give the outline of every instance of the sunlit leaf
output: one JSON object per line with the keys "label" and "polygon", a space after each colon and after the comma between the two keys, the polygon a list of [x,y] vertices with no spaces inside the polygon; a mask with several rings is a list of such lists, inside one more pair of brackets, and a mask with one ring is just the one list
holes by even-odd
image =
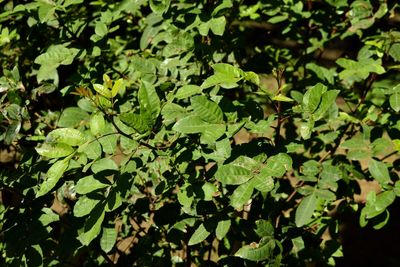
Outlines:
{"label": "sunlit leaf", "polygon": [[78,130],[70,128],[60,128],[52,131],[47,135],[46,140],[49,143],[63,143],[67,144],[71,146],[78,146],[86,142],[86,139],[84,134]]}
{"label": "sunlit leaf", "polygon": [[190,239],[189,240],[188,245],[190,246],[195,245],[202,242],[203,241],[210,235],[210,233],[206,228],[203,223],[199,225],[199,226],[192,235]]}

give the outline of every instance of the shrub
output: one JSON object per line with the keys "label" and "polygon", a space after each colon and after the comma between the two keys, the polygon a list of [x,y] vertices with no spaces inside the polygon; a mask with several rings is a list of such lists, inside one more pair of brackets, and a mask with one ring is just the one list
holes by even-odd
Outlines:
{"label": "shrub", "polygon": [[[400,130],[399,118],[400,104],[399,66],[400,56],[400,33],[391,28],[399,17],[397,1],[302,1],[298,0],[268,1],[209,0],[195,1],[146,0],[102,1],[65,0],[29,2],[8,0],[2,2],[0,41],[2,72],[0,87],[2,157],[0,218],[2,222],[0,240],[1,266],[111,265],[166,266],[214,265],[229,266],[303,266],[309,262],[332,266],[343,255],[339,237],[340,221],[335,213],[359,211],[359,225],[381,229],[389,220],[389,207],[400,194],[399,172]],[[360,202],[354,197],[359,191],[358,181],[370,181],[377,186]]]}

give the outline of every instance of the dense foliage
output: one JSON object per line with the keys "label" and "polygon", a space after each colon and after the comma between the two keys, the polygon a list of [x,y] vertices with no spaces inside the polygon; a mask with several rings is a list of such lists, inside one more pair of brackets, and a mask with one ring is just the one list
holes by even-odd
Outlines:
{"label": "dense foliage", "polygon": [[[390,220],[389,207],[400,194],[399,169],[400,137],[400,53],[399,6],[396,1],[368,0],[287,0],[275,1],[211,0],[123,0],[51,0],[21,1],[0,1],[0,47],[2,71],[0,79],[1,200],[0,209],[0,266],[91,266],[108,265],[131,266],[301,266],[312,263],[334,266],[343,255],[340,237],[340,213],[357,213],[361,227],[383,228]],[[367,181],[376,187],[363,198],[356,198],[360,191],[359,183]]]}

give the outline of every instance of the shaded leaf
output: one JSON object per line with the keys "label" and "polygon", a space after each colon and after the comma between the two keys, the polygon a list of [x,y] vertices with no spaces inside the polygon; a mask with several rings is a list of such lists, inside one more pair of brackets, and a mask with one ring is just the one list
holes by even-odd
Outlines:
{"label": "shaded leaf", "polygon": [[295,222],[297,227],[300,227],[307,224],[312,221],[312,216],[317,206],[317,197],[315,193],[313,193],[303,198],[296,210],[295,217]]}
{"label": "shaded leaf", "polygon": [[77,239],[84,245],[89,245],[93,239],[94,239],[99,235],[101,230],[101,226],[105,216],[105,212],[102,206],[98,205],[92,212],[87,220],[86,220],[84,228],[82,233],[79,234]]}
{"label": "shaded leaf", "polygon": [[39,190],[36,195],[37,198],[46,194],[53,189],[65,171],[68,167],[69,163],[69,160],[60,160],[53,164],[49,169],[46,174],[46,179],[41,185]]}
{"label": "shaded leaf", "polygon": [[58,127],[61,127],[74,128],[80,125],[84,121],[88,121],[89,117],[88,113],[81,109],[77,107],[69,107],[64,110],[61,115],[57,124]]}
{"label": "shaded leaf", "polygon": [[4,139],[5,145],[6,143],[8,145],[12,143],[17,136],[20,130],[21,126],[21,122],[19,121],[15,121],[11,123],[7,128]]}

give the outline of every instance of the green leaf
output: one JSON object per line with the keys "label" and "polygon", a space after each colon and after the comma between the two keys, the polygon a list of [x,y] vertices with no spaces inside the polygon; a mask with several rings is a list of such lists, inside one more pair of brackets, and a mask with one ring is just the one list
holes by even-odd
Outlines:
{"label": "green leaf", "polygon": [[400,43],[395,43],[393,44],[392,44],[389,50],[389,54],[395,61],[400,62]]}
{"label": "green leaf", "polygon": [[320,199],[326,200],[328,201],[332,201],[336,200],[336,195],[332,192],[326,189],[317,189],[315,192],[316,196]]}
{"label": "green leaf", "polygon": [[60,220],[60,216],[51,209],[49,208],[44,208],[41,210],[45,212],[39,217],[39,221],[41,222],[43,226],[46,226],[53,222],[58,221]]}
{"label": "green leaf", "polygon": [[150,0],[150,7],[153,12],[157,14],[161,14],[166,12],[168,9],[170,5],[171,0]]}
{"label": "green leaf", "polygon": [[175,122],[180,119],[181,119],[188,115],[187,114],[185,108],[182,107],[182,106],[172,103],[168,103],[164,105],[162,110],[161,113],[163,117],[164,121],[165,124],[168,125]]}
{"label": "green leaf", "polygon": [[209,32],[210,28],[210,21],[206,21],[208,22],[201,22],[199,26],[198,24],[198,28],[200,35],[205,36],[207,36]]}
{"label": "green leaf", "polygon": [[372,177],[382,185],[388,184],[391,181],[388,169],[385,163],[372,159],[371,159],[368,166],[368,169],[371,174]]}
{"label": "green leaf", "polygon": [[266,163],[266,167],[261,170],[262,174],[267,176],[282,177],[286,172],[292,168],[292,161],[291,157],[287,154],[283,153],[279,153],[279,154],[272,156],[268,158]]}
{"label": "green leaf", "polygon": [[136,130],[138,133],[143,134],[151,130],[152,125],[149,125],[148,121],[142,115],[135,113],[124,113],[119,116],[119,118],[122,122]]}
{"label": "green leaf", "polygon": [[54,5],[48,3],[42,2],[38,7],[38,17],[41,23],[44,23],[53,20],[54,18],[55,9],[56,9]]}
{"label": "green leaf", "polygon": [[213,70],[214,68],[215,73],[222,74],[231,77],[237,78],[241,78],[245,75],[243,71],[237,67],[233,66],[229,64],[223,63],[219,63],[212,65]]}
{"label": "green leaf", "polygon": [[257,73],[250,71],[248,71],[244,73],[244,78],[245,80],[250,82],[258,86],[260,85],[260,79],[258,75],[259,74],[255,74]]}
{"label": "green leaf", "polygon": [[75,217],[82,217],[88,215],[100,201],[100,199],[95,199],[89,198],[86,196],[81,196],[76,203],[75,203],[73,212]]}
{"label": "green leaf", "polygon": [[98,140],[94,139],[89,141],[84,144],[83,144],[78,148],[78,152],[86,154],[89,159],[96,159],[100,157],[102,152],[102,150],[100,142]]}
{"label": "green leaf", "polygon": [[84,227],[83,232],[79,234],[77,239],[84,245],[89,245],[93,239],[94,239],[100,234],[101,230],[101,226],[105,216],[105,212],[102,206],[98,205],[92,212],[89,217],[86,221]]}
{"label": "green leaf", "polygon": [[253,185],[250,181],[246,183],[242,184],[238,187],[237,187],[233,193],[230,198],[230,205],[235,208],[239,210],[243,209],[243,205],[245,205],[251,197],[254,189]]}
{"label": "green leaf", "polygon": [[285,102],[293,102],[294,100],[288,97],[281,94],[279,94],[277,95],[273,97],[272,96],[272,100],[276,101]]}
{"label": "green leaf", "polygon": [[182,187],[180,187],[178,192],[177,195],[178,200],[181,205],[185,208],[190,208],[194,200],[194,195],[192,187],[189,183],[185,183]]}
{"label": "green leaf", "polygon": [[108,134],[110,135],[106,135],[99,138],[98,139],[102,147],[102,149],[105,153],[112,154],[116,151],[117,147],[118,136],[115,134]]}
{"label": "green leaf", "polygon": [[218,240],[222,240],[225,237],[229,230],[231,225],[231,220],[229,219],[227,220],[222,220],[218,222],[216,230],[216,236]]}
{"label": "green leaf", "polygon": [[219,73],[217,73],[209,77],[202,83],[201,88],[204,89],[217,85],[219,85],[224,88],[226,89],[230,89],[235,88],[238,86],[237,82],[241,80],[241,78],[237,78],[227,75]]}
{"label": "green leaf", "polygon": [[252,168],[257,167],[257,162],[250,158],[245,157],[241,157],[234,161],[234,162],[220,166],[215,174],[215,178],[223,184],[232,185],[237,185],[245,183],[253,177]]}
{"label": "green leaf", "polygon": [[335,104],[335,100],[340,91],[338,90],[331,90],[326,92],[322,95],[322,97],[321,101],[317,109],[314,113],[315,119],[316,120],[320,120],[333,104]]}
{"label": "green leaf", "polygon": [[214,194],[218,191],[217,187],[214,184],[207,182],[202,185],[202,191],[204,195],[203,198],[206,201],[212,201]]}
{"label": "green leaf", "polygon": [[112,93],[112,97],[114,97],[120,92],[124,92],[125,90],[125,84],[123,79],[118,79],[114,84],[111,91]]}
{"label": "green leaf", "polygon": [[34,63],[41,65],[38,71],[37,75],[37,79],[39,83],[45,80],[54,80],[56,85],[58,82],[58,74],[56,69],[61,65],[70,65],[79,52],[79,49],[73,48],[68,48],[63,45],[51,45],[46,52],[42,54],[35,58]]}
{"label": "green leaf", "polygon": [[306,68],[312,71],[316,74],[319,79],[324,80],[325,80],[331,84],[335,83],[334,82],[334,77],[336,73],[335,69],[334,68],[328,69],[324,67],[317,65],[314,63],[308,63],[306,66]]}
{"label": "green leaf", "polygon": [[247,122],[245,126],[251,133],[260,134],[262,134],[270,130],[271,126],[271,125],[275,119],[275,117],[274,116],[270,116],[269,115],[268,120],[261,120],[256,123],[255,123],[251,121]]}
{"label": "green leaf", "polygon": [[108,185],[103,183],[96,179],[95,179],[93,175],[91,175],[79,179],[79,180],[75,186],[75,189],[77,193],[83,195],[93,191],[107,187]]}
{"label": "green leaf", "polygon": [[253,185],[255,189],[259,190],[261,192],[266,193],[271,191],[274,187],[274,180],[269,176],[265,176],[261,174],[262,175],[256,175],[252,180]]}
{"label": "green leaf", "polygon": [[223,122],[223,114],[221,109],[218,105],[218,104],[212,101],[207,99],[207,97],[203,96],[195,96],[191,98],[191,102],[194,112],[204,121],[211,123],[216,123],[218,124]]}
{"label": "green leaf", "polygon": [[[388,191],[386,191],[381,193],[377,195],[376,200],[374,204],[376,210],[384,210],[394,202],[396,198],[396,195],[394,191],[392,190]],[[368,219],[368,216],[367,217]]]}
{"label": "green leaf", "polygon": [[394,93],[390,96],[389,100],[391,108],[395,111],[398,112],[400,111],[400,94],[399,92],[395,92],[397,93]]}
{"label": "green leaf", "polygon": [[46,174],[46,179],[41,185],[39,190],[36,195],[37,198],[46,194],[53,189],[65,171],[68,167],[69,163],[69,160],[60,160],[53,164],[49,169]]}
{"label": "green leaf", "polygon": [[97,114],[93,114],[90,120],[90,130],[93,135],[97,136],[101,134],[105,131],[106,127],[106,123],[104,117],[104,115],[100,113],[95,113]]}
{"label": "green leaf", "polygon": [[100,241],[100,246],[103,251],[107,253],[111,251],[114,246],[115,243],[117,238],[117,232],[114,227],[110,228],[104,227],[102,230],[102,235]]}
{"label": "green leaf", "polygon": [[106,207],[105,211],[106,210],[108,212],[112,211],[116,209],[122,205],[122,200],[120,194],[120,193],[115,190],[111,190],[107,198]]}
{"label": "green leaf", "polygon": [[41,146],[42,147],[36,148],[35,148],[38,154],[45,157],[50,158],[59,158],[67,156],[71,154],[75,151],[71,146],[63,143],[59,143],[51,144],[46,143]]}
{"label": "green leaf", "polygon": [[8,126],[6,131],[4,141],[6,145],[8,145],[12,143],[17,136],[21,128],[21,122],[19,121],[14,121]]}
{"label": "green leaf", "polygon": [[310,138],[315,124],[315,121],[311,118],[309,118],[307,122],[303,123],[300,124],[300,133],[302,138],[306,140]]}
{"label": "green leaf", "polygon": [[151,120],[152,124],[154,124],[159,114],[161,109],[160,106],[160,100],[155,89],[153,85],[144,81],[143,80],[140,87],[138,92],[138,96],[140,107],[140,113],[142,114],[146,114],[146,118],[147,117]]}
{"label": "green leaf", "polygon": [[323,94],[327,91],[327,87],[320,83],[318,83],[318,84],[314,86],[309,88],[304,95],[303,98],[302,104],[305,111],[312,113],[317,109],[321,101],[321,98]]}
{"label": "green leaf", "polygon": [[258,244],[247,245],[239,249],[235,254],[236,257],[238,257],[249,260],[254,261],[262,261],[272,257],[273,251],[275,247],[275,242],[272,238],[270,240],[262,242]]}
{"label": "green leaf", "polygon": [[46,142],[51,143],[62,143],[67,144],[71,146],[78,146],[86,142],[86,139],[84,134],[78,130],[70,128],[60,128],[52,131],[48,134],[46,138]]}
{"label": "green leaf", "polygon": [[224,16],[222,16],[220,17],[211,19],[209,23],[209,26],[211,30],[215,35],[222,36],[225,30],[226,24],[226,20]]}
{"label": "green leaf", "polygon": [[229,89],[237,87],[237,82],[243,79],[244,72],[238,68],[228,64],[224,63],[220,63],[212,66],[215,72],[215,74],[209,77],[205,80],[201,86],[202,90],[216,85],[219,85],[224,88]]}
{"label": "green leaf", "polygon": [[394,185],[393,190],[398,198],[400,195],[400,180],[397,180]]}
{"label": "green leaf", "polygon": [[106,34],[107,36],[108,31],[107,26],[104,22],[100,21],[98,21],[95,25],[95,31],[96,35],[97,35],[101,37],[105,36]]}
{"label": "green leaf", "polygon": [[200,86],[194,85],[188,84],[190,85],[185,85],[178,89],[175,95],[175,98],[178,99],[184,99],[194,95],[198,94],[202,92],[202,88]]}
{"label": "green leaf", "polygon": [[382,74],[385,73],[385,69],[381,65],[381,60],[375,60],[371,58],[364,58],[359,60],[361,61],[356,61],[348,59],[341,58],[336,61],[336,63],[345,69],[339,73],[339,78],[346,81],[351,84],[355,82],[361,81],[367,79],[369,74],[372,73]]}
{"label": "green leaf", "polygon": [[93,173],[97,173],[101,171],[108,170],[118,171],[118,167],[116,163],[112,159],[108,158],[103,158],[93,163],[93,164],[91,167]]}
{"label": "green leaf", "polygon": [[184,118],[180,120],[173,126],[172,130],[182,133],[189,134],[200,133],[204,133],[210,135],[212,135],[215,139],[215,140],[222,136],[224,134],[225,130],[225,125],[221,124],[209,123],[201,119],[199,116],[195,115],[191,115]]}
{"label": "green leaf", "polygon": [[223,124],[212,124],[210,124],[215,126],[213,127],[208,127],[203,131],[201,136],[200,139],[200,143],[205,144],[212,144],[216,142],[216,140],[223,136],[225,132],[226,128],[227,127]]}
{"label": "green leaf", "polygon": [[58,127],[74,128],[81,125],[84,122],[89,120],[89,115],[83,110],[77,107],[69,107],[64,110],[61,115],[57,124]]}
{"label": "green leaf", "polygon": [[101,84],[93,84],[93,87],[96,92],[103,96],[107,98],[107,99],[112,98],[112,92],[105,86]]}
{"label": "green leaf", "polygon": [[297,227],[300,227],[305,225],[311,222],[312,220],[312,216],[317,206],[317,197],[315,193],[313,193],[303,198],[296,210],[295,217],[295,222]]}
{"label": "green leaf", "polygon": [[203,223],[195,230],[195,231],[189,240],[188,245],[191,246],[200,243],[206,239],[210,234],[210,233],[206,228]]}
{"label": "green leaf", "polygon": [[256,227],[255,231],[259,237],[273,237],[274,233],[274,227],[271,222],[263,219],[261,219],[254,222],[256,223]]}

